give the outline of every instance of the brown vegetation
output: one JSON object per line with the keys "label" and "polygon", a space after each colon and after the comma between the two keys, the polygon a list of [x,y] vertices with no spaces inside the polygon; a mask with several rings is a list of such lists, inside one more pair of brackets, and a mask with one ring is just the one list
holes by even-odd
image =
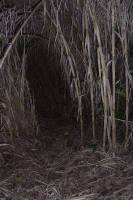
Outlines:
{"label": "brown vegetation", "polygon": [[[58,134],[52,138],[52,134],[49,143],[44,138],[48,137],[45,125],[51,124],[51,120],[55,121],[62,120],[58,123],[54,127],[58,124],[58,128],[69,123],[80,127],[80,131],[75,131],[74,135],[64,129],[62,134],[65,147],[75,143],[77,151],[88,145],[97,146],[101,152],[109,152],[113,156],[128,149],[132,150],[133,138],[132,134],[133,128],[133,61],[133,42],[132,38],[133,32],[133,18],[132,14],[133,8],[132,1],[120,0],[114,1],[98,0],[75,0],[71,1],[53,0],[41,0],[33,5],[28,0],[23,9],[20,3],[17,8],[13,2],[6,6],[6,1],[1,4],[0,13],[0,120],[0,136],[3,143],[8,141],[12,142],[21,137],[30,137],[34,136],[43,140],[50,145]],[[43,198],[40,192],[38,199]],[[0,161],[4,159],[1,153]],[[92,199],[89,196],[84,198]],[[66,176],[66,172],[62,176]],[[42,134],[43,130],[46,133]]]}
{"label": "brown vegetation", "polygon": [[[42,42],[49,51],[54,48],[54,54],[58,54],[58,64],[59,70],[67,84],[71,98],[77,109],[77,116],[81,129],[81,143],[84,143],[84,118],[91,116],[93,120],[88,124],[92,124],[92,139],[95,141],[97,137],[96,128],[97,119],[103,121],[103,127],[101,127],[103,134],[103,147],[109,144],[109,148],[115,150],[117,145],[117,135],[118,131],[117,120],[125,123],[125,144],[126,144],[129,132],[129,125],[132,125],[132,91],[133,84],[132,75],[132,56],[129,52],[132,44],[132,10],[128,3],[119,1],[106,2],[88,1],[81,2],[79,1],[74,1],[70,3],[66,2],[46,1],[39,1],[32,9],[29,4],[23,11],[17,10],[14,8],[1,10],[1,62],[0,64],[2,80],[1,93],[1,117],[4,128],[13,135],[12,130],[20,134],[20,125],[19,121],[23,121],[26,130],[28,125],[24,123],[24,118],[28,120],[28,124],[34,122],[34,107],[29,92],[25,72],[28,54],[32,50],[28,46],[34,47],[34,40]],[[25,117],[27,108],[26,103],[30,106],[28,116]],[[55,61],[50,63],[53,66]],[[18,115],[21,118],[18,120]],[[50,56],[52,57],[53,52]]]}

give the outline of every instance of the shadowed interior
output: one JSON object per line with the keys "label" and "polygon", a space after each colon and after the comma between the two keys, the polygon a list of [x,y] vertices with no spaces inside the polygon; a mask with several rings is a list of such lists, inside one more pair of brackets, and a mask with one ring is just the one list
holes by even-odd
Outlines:
{"label": "shadowed interior", "polygon": [[26,72],[32,96],[34,97],[36,112],[37,116],[40,116],[46,118],[54,118],[63,117],[68,111],[70,107],[70,97],[67,85],[68,84],[64,81],[58,55],[54,55],[53,49],[51,50],[45,47],[41,41],[34,41],[28,53],[27,64],[27,72]]}

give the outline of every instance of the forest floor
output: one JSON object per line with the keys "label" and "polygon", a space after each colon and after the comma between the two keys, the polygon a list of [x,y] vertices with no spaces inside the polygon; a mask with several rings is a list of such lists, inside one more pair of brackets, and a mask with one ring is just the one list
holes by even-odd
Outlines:
{"label": "forest floor", "polygon": [[[0,147],[0,200],[106,200],[133,200],[133,154],[123,154],[116,156],[112,156],[111,154],[103,152],[100,147],[92,148],[88,145],[83,149],[80,148],[78,136],[79,132],[78,128],[74,127],[70,124],[62,124],[60,127],[59,123],[54,122],[54,124],[49,124],[49,129],[46,125],[41,127],[37,137],[35,138],[31,137],[31,136],[16,138],[13,143],[1,142]],[[76,138],[73,143],[73,138]]]}

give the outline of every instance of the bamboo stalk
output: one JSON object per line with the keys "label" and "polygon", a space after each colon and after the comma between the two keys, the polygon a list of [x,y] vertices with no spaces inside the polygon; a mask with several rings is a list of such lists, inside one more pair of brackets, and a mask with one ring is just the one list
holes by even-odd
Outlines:
{"label": "bamboo stalk", "polygon": [[125,35],[124,43],[125,43],[124,47],[125,45],[125,76],[126,86],[125,91],[126,89],[125,93],[126,91],[126,113],[125,111],[126,115],[126,120],[125,127],[126,125],[125,138],[125,144],[126,144],[128,137],[128,122],[129,118],[128,120],[129,112],[129,83],[128,76],[127,72],[129,71],[128,60],[128,56],[127,43],[127,39],[126,30],[124,35]]}
{"label": "bamboo stalk", "polygon": [[96,139],[95,128],[95,113],[94,98],[94,83],[93,85],[94,80],[92,66],[91,51],[91,47],[90,43],[91,39],[90,37],[88,23],[89,17],[86,11],[86,10],[85,8],[84,15],[84,28],[86,31],[86,35],[84,41],[85,39],[85,51],[87,56],[86,60],[87,59],[86,63],[88,63],[86,71],[87,77],[88,85],[90,88],[91,104],[92,120],[92,128],[93,139],[94,143]]}
{"label": "bamboo stalk", "polygon": [[115,4],[114,0],[112,2],[112,136],[113,148],[115,151],[116,147],[116,131],[115,116]]}

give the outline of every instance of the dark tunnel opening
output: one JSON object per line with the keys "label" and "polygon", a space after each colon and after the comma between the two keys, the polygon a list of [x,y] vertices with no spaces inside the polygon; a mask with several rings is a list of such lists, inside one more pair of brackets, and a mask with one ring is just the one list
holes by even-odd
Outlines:
{"label": "dark tunnel opening", "polygon": [[42,41],[32,41],[32,48],[30,48],[28,52],[27,63],[27,67],[26,74],[30,89],[31,93],[34,98],[35,108],[37,118],[65,118],[69,112],[68,110],[70,110],[71,106],[71,100],[69,90],[66,82],[63,78],[63,74],[61,68],[59,60],[59,56],[55,55],[54,51],[51,47],[49,48],[42,43]]}

